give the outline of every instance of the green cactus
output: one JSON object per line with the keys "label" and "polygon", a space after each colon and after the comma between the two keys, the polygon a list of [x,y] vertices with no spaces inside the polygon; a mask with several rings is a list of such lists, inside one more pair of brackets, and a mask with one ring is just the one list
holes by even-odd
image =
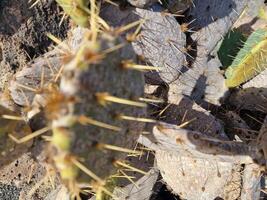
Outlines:
{"label": "green cactus", "polygon": [[84,27],[88,27],[89,25],[89,13],[88,8],[89,0],[56,0],[57,3],[63,8],[64,12],[70,16],[77,25]]}
{"label": "green cactus", "polygon": [[235,30],[232,30],[225,36],[223,41],[219,44],[220,47],[218,51],[218,56],[224,68],[226,68],[230,66],[233,61],[239,50],[242,46],[243,42],[245,42],[246,38],[240,31],[233,29]]}
{"label": "green cactus", "polygon": [[267,61],[266,57],[267,39],[266,40],[267,34],[267,30],[265,29],[259,29],[251,34],[247,40],[244,45],[238,53],[230,67],[228,67],[225,73],[226,77],[226,86],[231,87],[235,87],[247,81],[252,78],[258,74],[266,68]]}

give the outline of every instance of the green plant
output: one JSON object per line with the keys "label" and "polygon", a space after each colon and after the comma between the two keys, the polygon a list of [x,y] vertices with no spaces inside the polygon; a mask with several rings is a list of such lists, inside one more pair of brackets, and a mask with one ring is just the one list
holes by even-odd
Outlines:
{"label": "green plant", "polygon": [[218,51],[218,56],[224,68],[226,68],[230,66],[242,45],[245,42],[246,38],[240,31],[233,29],[235,30],[232,30],[225,36],[223,41],[219,44],[220,46],[219,50]]}
{"label": "green plant", "polygon": [[265,29],[259,29],[251,34],[243,46],[238,53],[233,62],[227,69],[225,73],[226,77],[226,85],[229,87],[235,87],[247,81],[252,78],[258,74],[266,68],[267,60],[266,52],[267,44],[267,30]]}
{"label": "green plant", "polygon": [[89,0],[56,0],[57,3],[63,8],[64,12],[70,16],[76,24],[81,26],[84,27],[88,27],[89,25],[89,20],[88,22],[90,10],[88,10]]}

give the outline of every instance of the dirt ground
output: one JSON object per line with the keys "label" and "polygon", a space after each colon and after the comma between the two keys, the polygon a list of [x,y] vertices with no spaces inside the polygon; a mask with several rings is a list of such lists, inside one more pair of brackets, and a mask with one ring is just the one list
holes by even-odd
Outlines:
{"label": "dirt ground", "polygon": [[4,89],[4,84],[8,81],[15,72],[23,67],[28,62],[47,51],[51,41],[46,34],[51,33],[60,38],[64,38],[68,29],[68,20],[64,20],[60,25],[62,15],[60,15],[61,11],[54,1],[50,0],[42,1],[31,8],[28,0],[16,0],[12,1],[6,0],[2,0],[0,3],[0,21],[1,25],[0,30],[0,90]]}

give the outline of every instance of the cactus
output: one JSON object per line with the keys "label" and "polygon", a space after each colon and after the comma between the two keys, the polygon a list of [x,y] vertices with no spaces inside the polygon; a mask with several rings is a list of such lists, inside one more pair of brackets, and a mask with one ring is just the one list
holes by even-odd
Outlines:
{"label": "cactus", "polygon": [[[52,142],[56,150],[54,158],[56,166],[58,166],[62,179],[66,181],[70,184],[79,177],[83,181],[89,178],[82,175],[78,175],[76,171],[78,167],[68,162],[69,155],[73,154],[84,159],[86,166],[92,171],[91,178],[103,187],[104,179],[116,171],[114,165],[121,163],[118,159],[123,159],[126,153],[130,153],[137,134],[141,129],[140,125],[125,122],[121,119],[126,119],[128,115],[133,115],[137,118],[143,111],[144,103],[126,99],[142,96],[142,76],[140,72],[123,69],[121,63],[125,59],[133,58],[133,54],[125,47],[118,51],[105,55],[102,52],[104,49],[113,48],[119,39],[106,37],[103,35],[99,42],[94,44],[86,42],[82,45],[73,59],[66,64],[63,73],[59,93],[53,94],[47,105],[47,112],[52,118],[52,127],[53,131]],[[114,149],[108,153],[105,152],[110,149]],[[52,117],[50,113],[56,114]],[[109,105],[113,100],[114,104]],[[103,54],[106,58],[102,58]],[[119,151],[127,151],[122,153]]]}
{"label": "cactus", "polygon": [[[37,70],[38,76],[33,80],[18,76],[19,79],[14,80],[10,88],[12,97],[22,105],[26,105],[26,121],[30,121],[36,117],[38,113],[44,112],[46,119],[41,121],[47,123],[44,127],[24,137],[19,137],[9,133],[10,138],[19,144],[24,143],[51,130],[50,147],[47,154],[50,161],[59,173],[63,183],[68,187],[71,197],[80,199],[79,195],[83,187],[91,189],[96,195],[97,199],[115,198],[112,193],[113,188],[117,181],[116,177],[119,169],[135,170],[142,174],[146,173],[131,166],[124,160],[129,153],[135,155],[140,152],[132,150],[136,140],[143,127],[143,122],[154,122],[154,120],[140,118],[145,112],[146,103],[138,99],[143,96],[143,86],[144,82],[142,72],[147,66],[136,65],[136,56],[130,44],[115,33],[108,34],[99,30],[105,24],[98,15],[98,8],[92,0],[88,9],[85,1],[77,1],[77,7],[73,8],[69,1],[57,1],[78,25],[90,27],[90,29],[78,29],[73,36],[75,48],[71,49],[60,43],[59,48],[63,46],[65,59],[61,68],[57,66],[58,72],[56,76],[49,70],[50,66],[45,68],[46,63],[36,62],[45,66],[33,65],[31,69],[24,70],[28,75],[33,74],[32,70]],[[58,52],[55,56],[48,57],[47,62],[59,65]],[[34,85],[29,85],[28,81],[32,84],[39,84],[41,89],[33,89]],[[30,102],[24,92],[18,93],[18,91],[29,91]],[[58,39],[50,35],[51,39],[58,43]],[[25,99],[20,102],[20,98]]]}
{"label": "cactus", "polygon": [[266,68],[267,61],[266,57],[267,39],[266,41],[267,34],[267,30],[265,29],[259,29],[251,34],[244,45],[235,58],[233,62],[230,67],[226,70],[225,74],[227,79],[226,80],[226,86],[231,87],[235,87],[249,80],[258,74]]}
{"label": "cactus", "polygon": [[240,31],[233,29],[235,30],[232,30],[228,33],[220,44],[219,43],[220,47],[218,51],[218,56],[224,68],[230,66],[233,61],[234,58],[237,54],[239,50],[242,46],[243,42],[245,42],[246,38]]}
{"label": "cactus", "polygon": [[[92,20],[90,23],[90,19],[92,19],[97,18],[99,21],[99,25],[106,29],[109,29],[109,27],[106,22],[99,17],[98,14],[99,11],[97,6],[95,4],[95,0],[56,0],[56,1],[63,9],[66,14],[70,16],[73,21],[78,25],[82,27],[88,27],[92,25]],[[90,2],[90,9],[88,8],[89,4]],[[95,27],[91,27],[91,29],[93,28],[97,28]]]}
{"label": "cactus", "polygon": [[[102,199],[112,196],[113,187],[117,180],[108,177],[115,174],[118,168],[124,168],[134,170],[135,168],[127,164],[124,160],[128,153],[136,155],[136,151],[132,150],[138,135],[141,131],[143,126],[141,122],[153,122],[155,121],[139,117],[143,115],[146,103],[139,101],[139,97],[143,97],[143,75],[139,70],[147,67],[134,64],[136,57],[130,45],[118,36],[113,36],[103,33],[99,34],[95,32],[95,38],[92,30],[82,30],[84,36],[77,49],[65,62],[59,86],[54,81],[47,84],[43,84],[43,88],[36,93],[29,111],[27,112],[26,116],[35,118],[35,114],[44,110],[47,121],[47,126],[25,137],[19,139],[10,133],[9,137],[18,143],[23,143],[50,130],[52,131],[50,150],[48,156],[59,172],[62,180],[66,185],[72,195],[78,198],[81,191],[81,183],[88,183],[96,194],[97,199]],[[42,103],[34,103],[37,96],[37,99],[43,99]],[[135,169],[139,172],[145,174],[142,170]],[[20,85],[27,89],[27,85]],[[80,158],[84,161],[82,165]]]}
{"label": "cactus", "polygon": [[90,12],[88,10],[89,1],[87,0],[73,0],[75,1],[69,0],[56,0],[56,1],[63,9],[65,13],[69,15],[76,24],[81,26],[84,27],[88,27],[89,25],[89,14]]}

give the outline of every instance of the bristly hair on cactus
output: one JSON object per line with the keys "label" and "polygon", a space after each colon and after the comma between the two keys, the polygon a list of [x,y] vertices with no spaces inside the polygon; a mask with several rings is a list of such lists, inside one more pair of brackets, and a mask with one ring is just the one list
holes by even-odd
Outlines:
{"label": "bristly hair on cactus", "polygon": [[249,80],[264,70],[267,66],[267,33],[267,29],[259,29],[252,33],[247,40],[244,45],[238,53],[230,67],[228,67],[225,73],[226,77],[226,86],[229,87],[235,87]]}
{"label": "bristly hair on cactus", "polygon": [[224,38],[218,45],[219,45],[219,49],[217,53],[223,67],[225,69],[231,65],[235,57],[243,45],[247,38],[244,36],[242,32],[236,29],[234,29],[227,33],[227,34]]}

